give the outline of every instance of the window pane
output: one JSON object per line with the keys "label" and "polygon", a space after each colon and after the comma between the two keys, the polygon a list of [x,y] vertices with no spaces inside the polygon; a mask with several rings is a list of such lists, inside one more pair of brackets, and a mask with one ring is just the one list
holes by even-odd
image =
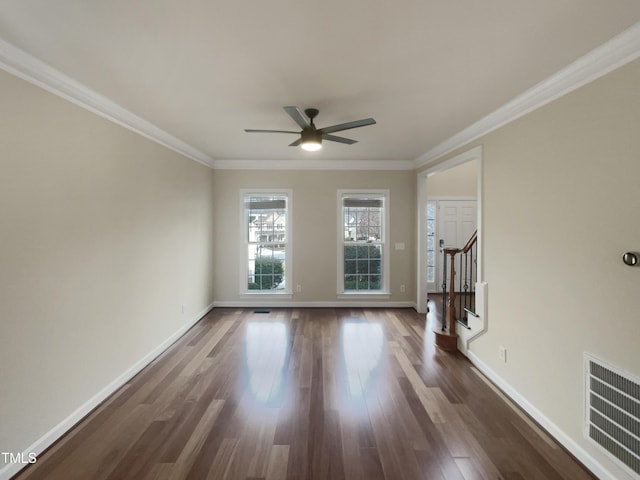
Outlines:
{"label": "window pane", "polygon": [[369,258],[381,258],[381,248],[383,248],[379,245],[372,245],[368,246],[368,254]]}
{"label": "window pane", "polygon": [[431,283],[435,283],[435,270],[436,254],[435,229],[436,207],[436,202],[431,201],[427,203],[426,214],[427,212],[427,223],[426,221],[427,232],[427,282]]}
{"label": "window pane", "polygon": [[[346,245],[344,248],[344,255],[345,265],[350,261],[352,261],[356,259],[358,250],[362,248],[362,247],[354,245]],[[355,266],[353,271],[354,273],[355,271]]]}
{"label": "window pane", "polygon": [[248,290],[278,290],[284,288],[283,279],[284,281],[284,266],[283,261],[273,256],[266,255],[256,257],[253,263],[254,267],[253,283],[250,275],[249,277]]}
{"label": "window pane", "polygon": [[344,270],[344,291],[375,290],[381,290],[381,271],[382,267],[381,258],[381,246],[377,245],[350,245],[344,247],[344,255],[345,259]]}
{"label": "window pane", "polygon": [[345,262],[344,273],[347,274],[355,274],[356,272],[356,261],[354,260],[346,260]]}
{"label": "window pane", "polygon": [[427,220],[427,234],[428,236],[432,236],[435,235],[435,220]]}
{"label": "window pane", "polygon": [[427,205],[427,218],[430,219],[435,219],[436,207],[435,202],[428,202]]}
{"label": "window pane", "polygon": [[354,275],[345,275],[344,280],[344,289],[345,291],[350,290],[357,290],[357,277]]}
{"label": "window pane", "polygon": [[352,241],[368,242],[373,241],[380,241],[382,237],[382,199],[375,199],[345,198],[342,205],[351,205],[343,207],[343,218],[344,236],[345,240]]}
{"label": "window pane", "polygon": [[248,242],[261,242],[286,241],[286,197],[278,196],[250,196],[245,199],[245,208],[247,213],[248,229]]}
{"label": "window pane", "polygon": [[435,267],[433,266],[428,266],[427,269],[427,282],[435,282]]}
{"label": "window pane", "polygon": [[373,259],[371,260],[370,261],[370,273],[375,274],[381,274],[381,261],[378,259]]}
{"label": "window pane", "polygon": [[357,262],[357,270],[356,272],[360,274],[366,274],[370,273],[369,270],[369,261],[366,259],[361,260],[360,258]]}

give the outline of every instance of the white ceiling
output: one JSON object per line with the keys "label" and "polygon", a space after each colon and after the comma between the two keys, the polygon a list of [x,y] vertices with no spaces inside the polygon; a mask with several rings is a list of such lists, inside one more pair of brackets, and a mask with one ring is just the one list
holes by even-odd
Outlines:
{"label": "white ceiling", "polygon": [[[413,160],[639,21],[640,3],[636,0],[331,0],[180,0],[0,0],[0,37],[180,139],[214,159],[286,160],[303,158],[353,160]],[[343,133],[360,142],[351,146],[325,142],[323,151],[311,153],[287,145],[297,137],[283,134],[247,134],[243,128],[298,130],[281,106],[319,107],[318,127],[374,116],[378,124]]]}

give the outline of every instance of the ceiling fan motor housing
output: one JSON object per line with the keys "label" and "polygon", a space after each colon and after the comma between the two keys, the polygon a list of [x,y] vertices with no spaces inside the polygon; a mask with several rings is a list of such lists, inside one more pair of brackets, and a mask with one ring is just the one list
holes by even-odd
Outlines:
{"label": "ceiling fan motor housing", "polygon": [[322,132],[318,131],[314,128],[305,128],[301,133],[301,144],[310,143],[316,143],[320,144],[322,140]]}

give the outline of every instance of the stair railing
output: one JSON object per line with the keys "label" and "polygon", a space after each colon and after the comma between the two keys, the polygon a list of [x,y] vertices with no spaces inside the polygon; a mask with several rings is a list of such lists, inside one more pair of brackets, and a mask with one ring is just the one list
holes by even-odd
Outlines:
{"label": "stair railing", "polygon": [[[442,248],[443,258],[442,309],[443,313],[442,324],[442,331],[448,331],[450,335],[455,335],[457,322],[468,328],[468,315],[477,316],[475,312],[475,286],[477,275],[477,229],[471,236],[463,248]],[[459,272],[457,291],[455,281],[456,272]],[[447,280],[450,281],[447,287]],[[447,279],[447,270],[449,276]]]}

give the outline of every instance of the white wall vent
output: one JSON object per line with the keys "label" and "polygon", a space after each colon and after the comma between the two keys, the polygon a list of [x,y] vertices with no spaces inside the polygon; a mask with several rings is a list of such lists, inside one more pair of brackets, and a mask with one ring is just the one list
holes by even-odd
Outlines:
{"label": "white wall vent", "polygon": [[590,355],[585,352],[585,391],[586,395],[585,422],[585,435],[603,449],[619,463],[632,472],[634,478],[640,479],[640,383],[639,379]]}

